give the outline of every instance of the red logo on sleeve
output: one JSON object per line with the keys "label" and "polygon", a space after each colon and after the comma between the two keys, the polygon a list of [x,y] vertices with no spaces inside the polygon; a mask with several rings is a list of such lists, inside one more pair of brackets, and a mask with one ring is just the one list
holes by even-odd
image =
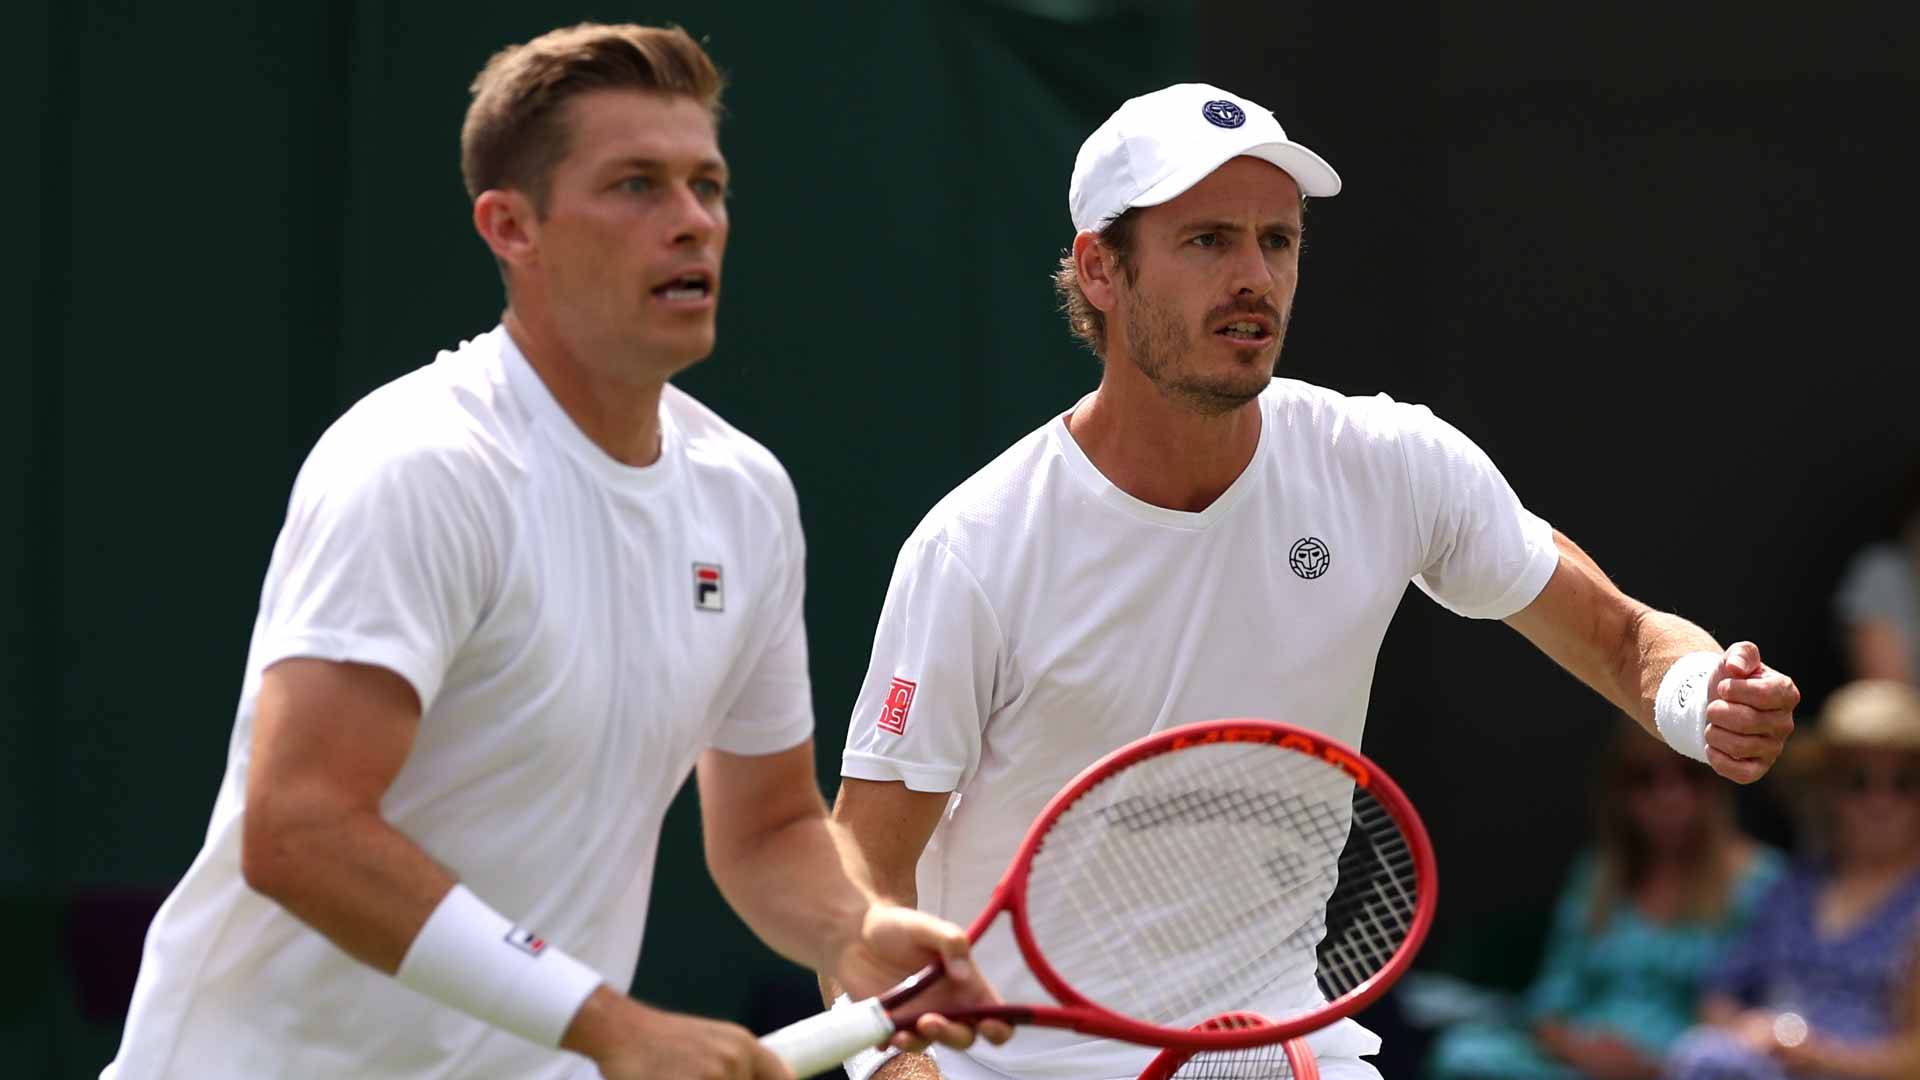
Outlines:
{"label": "red logo on sleeve", "polygon": [[878,718],[878,725],[882,730],[898,735],[904,735],[908,715],[916,689],[916,683],[896,676],[892,678]]}

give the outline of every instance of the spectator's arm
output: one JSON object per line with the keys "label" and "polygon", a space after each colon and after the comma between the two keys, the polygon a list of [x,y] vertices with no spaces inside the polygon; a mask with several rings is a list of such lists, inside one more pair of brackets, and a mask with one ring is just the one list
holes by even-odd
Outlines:
{"label": "spectator's arm", "polygon": [[1901,991],[1897,1012],[1902,1027],[1887,1038],[1868,1042],[1852,1043],[1824,1038],[1817,1030],[1799,1047],[1782,1047],[1773,1054],[1792,1071],[1863,1080],[1915,1080],[1920,1077],[1920,940],[1916,940],[1910,957],[1908,974]]}
{"label": "spectator's arm", "polygon": [[1545,1052],[1595,1080],[1657,1080],[1662,1064],[1616,1034],[1599,1029],[1584,1031],[1556,1021],[1548,1021],[1536,1025],[1535,1036]]}
{"label": "spectator's arm", "polygon": [[1728,1028],[1733,1027],[1744,1010],[1739,1000],[1725,994],[1711,993],[1703,998],[1700,1009],[1699,1017],[1702,1023],[1715,1027]]}

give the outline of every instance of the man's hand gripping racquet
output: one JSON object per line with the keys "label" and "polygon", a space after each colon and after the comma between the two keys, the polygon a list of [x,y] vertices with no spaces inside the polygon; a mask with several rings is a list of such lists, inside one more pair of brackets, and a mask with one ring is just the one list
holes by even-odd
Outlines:
{"label": "man's hand gripping racquet", "polygon": [[[1295,726],[1260,720],[1221,720],[1170,728],[1120,748],[1083,771],[1044,807],[968,936],[973,941],[1004,911],[1029,970],[1056,1001],[952,1011],[948,1018],[968,1024],[990,1019],[1055,1027],[1187,1052],[1233,1049],[1281,1042],[1331,1024],[1372,1002],[1409,966],[1433,919],[1437,883],[1433,853],[1424,826],[1398,786],[1365,757],[1330,738]],[[841,1006],[763,1037],[763,1042],[803,1078],[831,1068],[846,1057],[914,1026],[913,998],[942,975],[936,964],[879,997]],[[1252,1007],[1273,1019],[1265,1025],[1205,1025],[1209,1018]]]}

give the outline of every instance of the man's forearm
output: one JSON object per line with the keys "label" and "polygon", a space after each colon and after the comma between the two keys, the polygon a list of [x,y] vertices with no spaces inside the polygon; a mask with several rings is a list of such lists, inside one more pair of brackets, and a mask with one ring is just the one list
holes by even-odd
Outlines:
{"label": "man's forearm", "polygon": [[280,819],[269,827],[251,823],[243,848],[243,869],[248,884],[327,937],[349,955],[391,976],[398,969],[416,935],[456,879],[403,834],[373,813],[307,821]]}
{"label": "man's forearm", "polygon": [[786,958],[818,971],[831,971],[840,946],[858,935],[874,896],[851,846],[823,814],[807,814],[759,836],[753,844],[731,853],[724,864],[712,866],[713,875],[729,903],[763,941]]}
{"label": "man's forearm", "polygon": [[1720,650],[1708,632],[1682,617],[1653,609],[1619,591],[1593,560],[1566,536],[1554,534],[1561,562],[1540,595],[1526,608],[1506,620],[1549,657],[1656,735],[1655,700],[1662,680],[1675,660],[1692,652]]}
{"label": "man's forearm", "polygon": [[869,1080],[941,1080],[941,1074],[932,1056],[920,1053],[902,1053],[889,1060],[871,1075]]}
{"label": "man's forearm", "polygon": [[1644,607],[1630,623],[1620,667],[1615,676],[1618,696],[1606,695],[1657,738],[1660,734],[1655,725],[1655,701],[1663,679],[1675,661],[1694,652],[1720,652],[1721,646],[1707,631],[1681,616]]}

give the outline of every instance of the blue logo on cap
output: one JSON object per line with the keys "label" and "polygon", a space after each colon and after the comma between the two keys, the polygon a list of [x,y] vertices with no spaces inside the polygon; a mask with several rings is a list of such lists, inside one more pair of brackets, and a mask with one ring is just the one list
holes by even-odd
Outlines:
{"label": "blue logo on cap", "polygon": [[1229,129],[1241,127],[1245,122],[1246,118],[1244,111],[1235,103],[1225,100],[1212,100],[1203,105],[1203,115],[1207,121],[1216,126]]}

